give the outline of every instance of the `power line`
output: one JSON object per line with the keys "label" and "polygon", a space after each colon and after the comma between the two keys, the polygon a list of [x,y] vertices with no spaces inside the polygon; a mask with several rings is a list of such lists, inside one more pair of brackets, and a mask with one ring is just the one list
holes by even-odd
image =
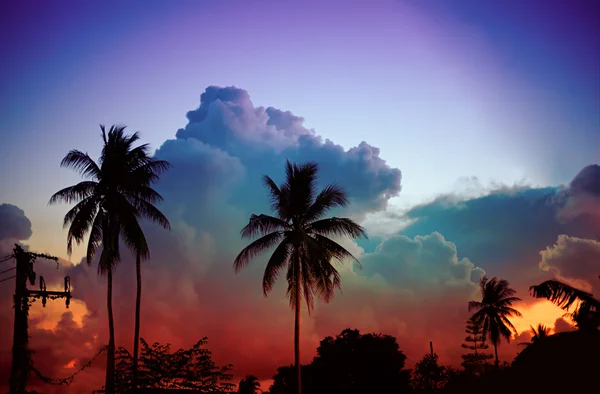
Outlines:
{"label": "power line", "polygon": [[0,275],[1,274],[8,272],[12,270],[15,270],[16,268],[16,266],[2,271],[0,271]]}
{"label": "power line", "polygon": [[16,275],[13,275],[13,276],[5,278],[1,280],[0,279],[0,283],[16,277]]}
{"label": "power line", "polygon": [[9,256],[6,256],[0,259],[0,263],[3,263],[11,260],[15,256],[11,255],[7,255]]}

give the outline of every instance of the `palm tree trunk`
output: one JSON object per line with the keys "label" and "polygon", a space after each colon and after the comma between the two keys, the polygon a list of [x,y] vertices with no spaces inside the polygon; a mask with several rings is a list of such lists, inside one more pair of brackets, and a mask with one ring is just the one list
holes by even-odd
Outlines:
{"label": "palm tree trunk", "polygon": [[499,365],[499,361],[497,348],[497,344],[495,343],[494,342],[495,358],[495,364],[497,368]]}
{"label": "palm tree trunk", "polygon": [[107,305],[109,325],[109,338],[106,373],[105,384],[105,394],[115,394],[114,385],[115,361],[115,350],[114,327],[112,304],[112,267],[110,267],[107,276]]}
{"label": "palm tree trunk", "polygon": [[133,374],[132,381],[133,391],[137,393],[138,385],[138,357],[139,349],[140,327],[140,320],[141,298],[142,287],[141,274],[141,262],[138,254],[136,257],[136,265],[137,287],[136,301],[135,320],[134,340],[133,353]]}
{"label": "palm tree trunk", "polygon": [[301,307],[300,298],[301,294],[300,289],[300,282],[301,284],[300,275],[300,260],[299,256],[296,256],[296,262],[294,280],[296,281],[295,298],[296,305],[295,306],[295,337],[294,341],[295,353],[296,379],[297,377],[297,394],[302,394],[301,383],[301,376],[300,353],[300,305]]}

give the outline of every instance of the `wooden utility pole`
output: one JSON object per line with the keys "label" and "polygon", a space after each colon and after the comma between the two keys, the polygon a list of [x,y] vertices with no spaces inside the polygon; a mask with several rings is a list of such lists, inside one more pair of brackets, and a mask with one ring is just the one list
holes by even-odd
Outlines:
{"label": "wooden utility pole", "polygon": [[40,290],[27,290],[27,280],[31,285],[35,285],[36,274],[33,268],[33,264],[37,258],[42,258],[58,262],[58,258],[50,255],[28,252],[24,251],[22,247],[16,244],[12,255],[16,262],[16,276],[14,302],[14,318],[12,360],[10,380],[10,394],[24,393],[29,375],[28,324],[28,313],[31,299],[41,298],[43,307],[45,307],[47,298],[53,299],[60,298],[66,298],[66,307],[68,308],[71,299],[70,288],[70,278],[65,276],[65,291],[46,291],[45,280],[40,275]]}
{"label": "wooden utility pole", "polygon": [[432,357],[434,354],[432,341],[430,341],[430,351]]}

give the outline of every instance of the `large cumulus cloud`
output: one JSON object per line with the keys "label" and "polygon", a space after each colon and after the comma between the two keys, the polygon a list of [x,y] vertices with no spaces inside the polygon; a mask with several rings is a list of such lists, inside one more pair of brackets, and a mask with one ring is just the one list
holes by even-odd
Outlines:
{"label": "large cumulus cloud", "polygon": [[[206,334],[218,364],[233,363],[238,377],[253,372],[262,379],[272,376],[278,366],[293,362],[293,317],[285,296],[285,280],[281,280],[267,299],[262,296],[261,278],[267,255],[259,257],[247,270],[235,276],[231,267],[234,257],[246,243],[238,234],[251,213],[269,212],[268,196],[261,184],[261,175],[268,174],[278,182],[284,179],[284,160],[301,161],[314,160],[320,164],[321,185],[335,181],[347,190],[352,204],[343,214],[362,220],[367,214],[384,211],[390,198],[400,193],[401,173],[384,162],[377,148],[364,142],[348,150],[304,127],[302,118],[282,109],[254,107],[247,92],[236,88],[209,87],[201,96],[200,107],[187,113],[188,123],[156,150],[156,156],[170,161],[173,165],[156,186],[166,201],[158,207],[171,219],[171,232],[143,223],[151,248],[151,258],[143,269],[142,336],[149,341],[171,342],[174,346],[190,346]],[[468,301],[477,297],[477,281],[484,271],[496,276],[520,271],[526,284],[543,272],[538,268],[539,252],[556,241],[559,233],[586,239],[591,228],[587,211],[563,223],[557,222],[557,206],[565,206],[567,198],[558,199],[558,188],[534,189],[520,187],[465,201],[447,197],[413,209],[399,219],[413,222],[399,234],[385,239],[367,252],[354,242],[340,240],[363,262],[363,271],[347,263],[342,266],[343,291],[328,305],[319,304],[311,317],[304,313],[302,336],[302,362],[309,362],[320,339],[349,326],[396,335],[413,363],[427,351],[430,340],[445,362],[458,363]],[[76,295],[85,306],[84,314],[62,315],[53,328],[37,336],[59,335],[63,328],[79,330],[75,342],[87,343],[86,349],[107,341],[105,293],[105,280],[97,275],[96,267],[79,264],[65,269],[71,277]],[[117,345],[131,348],[135,294],[135,271],[132,257],[126,252],[115,276],[114,299]],[[89,379],[70,388],[72,393],[89,393]],[[68,346],[63,354],[78,353]],[[94,382],[102,382],[96,373]]]}
{"label": "large cumulus cloud", "polygon": [[[176,138],[164,142],[155,153],[157,157],[170,161],[173,166],[155,187],[166,199],[159,207],[170,219],[173,230],[169,232],[145,223],[144,228],[151,246],[151,258],[143,270],[142,336],[149,341],[169,342],[176,346],[189,346],[206,334],[217,363],[235,363],[236,374],[254,373],[265,379],[271,377],[279,366],[292,362],[292,344],[293,320],[285,294],[285,283],[281,281],[267,300],[263,297],[260,286],[264,256],[239,276],[233,273],[232,260],[246,242],[240,239],[239,232],[252,213],[267,212],[270,204],[260,178],[267,173],[278,182],[283,180],[285,159],[301,162],[313,160],[320,164],[320,184],[338,182],[348,193],[352,206],[342,213],[361,219],[366,213],[385,209],[389,199],[400,192],[401,172],[387,165],[376,148],[364,142],[347,150],[303,127],[301,117],[273,108],[254,107],[247,93],[241,89],[209,87],[202,96],[199,108],[187,113],[188,125],[176,132]],[[78,297],[86,306],[86,316],[79,322],[83,331],[92,330],[96,341],[107,343],[105,279],[98,276],[95,265],[78,264],[67,269]],[[132,339],[135,272],[132,257],[124,252],[114,280],[114,305],[117,345],[131,348]],[[308,318],[303,332],[304,360],[309,361],[321,335],[316,335]],[[89,392],[89,386],[78,382],[70,392]],[[69,325],[69,317],[65,321],[53,329]],[[361,249],[353,243],[348,245],[359,253]]]}
{"label": "large cumulus cloud", "polygon": [[540,252],[555,243],[562,234],[583,239],[595,239],[598,235],[600,212],[597,208],[597,190],[600,185],[600,180],[597,176],[597,165],[584,168],[573,180],[569,186],[560,187],[536,188],[524,186],[499,188],[482,197],[467,199],[462,199],[452,195],[441,196],[431,202],[410,209],[402,218],[412,222],[399,233],[410,237],[435,231],[439,232],[455,244],[462,253],[485,268],[493,276],[502,276],[514,283],[521,292],[525,292],[528,286],[549,276],[547,272],[539,269]]}
{"label": "large cumulus cloud", "polygon": [[551,272],[557,277],[577,287],[590,292],[596,293],[600,285],[600,242],[595,240],[572,237],[565,235],[560,235],[556,243],[540,252],[541,257],[540,266],[542,270]]}

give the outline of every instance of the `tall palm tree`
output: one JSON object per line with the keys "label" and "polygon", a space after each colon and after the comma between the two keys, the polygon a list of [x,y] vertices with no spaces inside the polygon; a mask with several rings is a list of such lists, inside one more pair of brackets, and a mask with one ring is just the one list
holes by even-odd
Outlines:
{"label": "tall palm tree", "polygon": [[549,328],[544,325],[540,323],[537,327],[530,326],[530,332],[532,336],[531,341],[532,342],[523,342],[518,344],[521,345],[527,346],[533,343],[535,343],[541,340],[543,340],[550,336],[550,328]]}
{"label": "tall palm tree", "polygon": [[135,357],[138,349],[141,284],[140,262],[149,258],[149,248],[138,219],[147,218],[166,228],[170,227],[168,220],[153,204],[162,201],[162,197],[149,186],[170,166],[167,162],[150,157],[148,144],[133,146],[139,138],[138,132],[128,136],[124,131],[125,127],[112,126],[107,134],[105,127],[101,125],[104,146],[97,164],[88,155],[78,150],[72,150],[61,160],[61,166],[75,170],[87,180],[61,190],[51,197],[49,204],[61,202],[77,204],[64,216],[64,228],[68,227],[67,242],[67,251],[70,257],[74,241],[77,245],[82,243],[89,232],[86,255],[87,264],[91,264],[98,247],[102,245],[98,266],[99,274],[107,276],[107,303],[109,330],[109,338],[105,389],[108,394],[114,393],[115,346],[114,339],[114,326],[112,306],[112,276],[120,257],[119,239],[123,240],[136,256],[137,284],[136,317],[136,327],[134,349]]}
{"label": "tall palm tree", "polygon": [[594,298],[592,294],[586,292],[573,287],[557,280],[548,280],[536,286],[530,286],[530,293],[537,298],[545,298],[556,305],[565,310],[569,310],[571,306],[576,305],[574,312],[569,314],[580,330],[597,329],[600,325],[600,300]]}
{"label": "tall palm tree", "polygon": [[301,374],[299,341],[301,298],[304,297],[310,313],[313,308],[315,294],[327,303],[333,298],[335,288],[341,285],[339,273],[332,263],[332,259],[340,264],[345,258],[350,258],[360,266],[358,260],[347,250],[328,236],[367,237],[362,227],[350,219],[333,217],[323,218],[331,208],[347,206],[348,202],[346,195],[340,187],[333,184],[327,186],[317,194],[317,164],[311,162],[299,165],[286,161],[286,180],[279,188],[269,176],[263,176],[264,183],[270,193],[272,205],[275,216],[265,215],[251,215],[249,222],[241,231],[242,238],[261,236],[241,251],[234,261],[234,268],[237,273],[262,251],[275,247],[265,269],[262,284],[263,292],[266,297],[282,270],[287,270],[288,291],[287,295],[295,312],[295,362],[298,394],[301,394]]}
{"label": "tall palm tree", "polygon": [[473,316],[474,319],[482,323],[482,332],[484,337],[488,337],[494,346],[495,354],[495,365],[499,366],[498,352],[497,348],[502,337],[509,341],[512,333],[517,331],[508,318],[513,316],[522,317],[521,313],[512,307],[513,303],[522,300],[513,295],[517,292],[509,286],[508,280],[494,278],[490,279],[484,276],[479,283],[482,297],[482,301],[470,301],[468,305],[469,311],[476,310]]}
{"label": "tall palm tree", "polygon": [[261,385],[256,376],[252,375],[248,375],[239,382],[238,389],[238,394],[257,394],[261,389]]}

